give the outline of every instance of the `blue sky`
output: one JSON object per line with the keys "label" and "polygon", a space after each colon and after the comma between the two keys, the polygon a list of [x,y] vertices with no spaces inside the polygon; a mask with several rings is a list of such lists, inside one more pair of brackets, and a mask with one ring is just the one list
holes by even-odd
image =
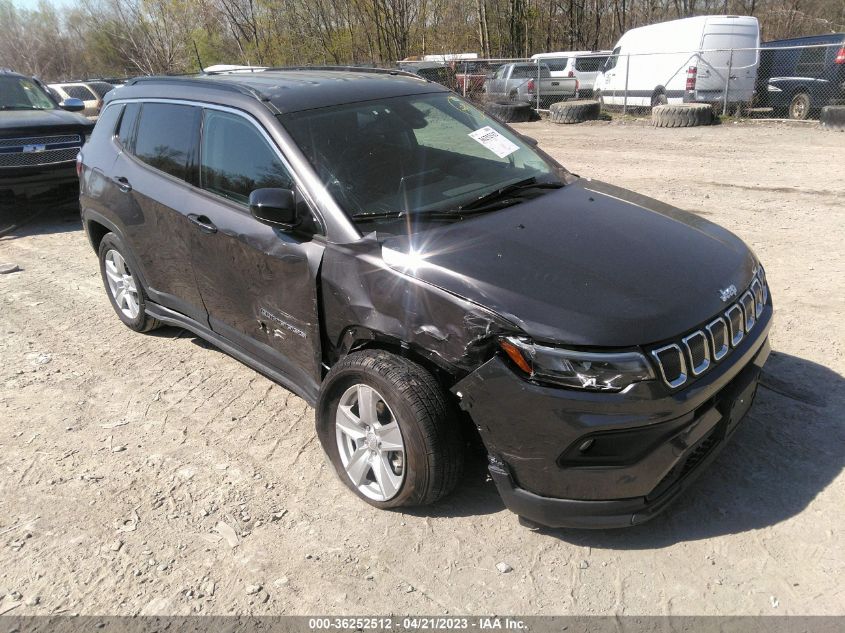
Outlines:
{"label": "blue sky", "polygon": [[[40,0],[12,0],[12,4],[21,9],[37,9]],[[76,4],[76,0],[46,0],[50,3],[56,6],[67,6]]]}

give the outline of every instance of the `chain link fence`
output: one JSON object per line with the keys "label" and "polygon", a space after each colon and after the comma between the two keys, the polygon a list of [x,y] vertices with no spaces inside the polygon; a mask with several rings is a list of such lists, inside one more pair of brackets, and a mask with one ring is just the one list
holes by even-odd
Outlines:
{"label": "chain link fence", "polygon": [[825,105],[845,105],[845,37],[839,35],[833,43],[789,46],[775,42],[756,48],[712,49],[614,55],[608,52],[574,56],[546,56],[536,59],[479,59],[444,62],[400,62],[400,67],[437,81],[482,106],[491,102],[528,104],[533,110],[544,111],[556,102],[587,98],[599,99],[606,111],[645,115],[655,105],[696,102],[712,104],[715,114],[734,114],[763,118],[816,119]]}

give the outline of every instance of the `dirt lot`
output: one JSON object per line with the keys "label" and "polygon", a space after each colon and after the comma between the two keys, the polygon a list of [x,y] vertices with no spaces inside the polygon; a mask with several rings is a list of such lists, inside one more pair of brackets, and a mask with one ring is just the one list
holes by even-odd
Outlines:
{"label": "dirt lot", "polygon": [[[407,514],[376,511],[353,497],[331,473],[313,433],[314,412],[294,395],[183,331],[167,328],[150,335],[133,334],[113,315],[99,277],[95,258],[74,215],[51,214],[0,242],[0,262],[17,262],[22,271],[0,276],[0,602],[0,613],[169,614],[287,613],[845,614],[843,512],[845,505],[845,195],[845,134],[770,124],[672,130],[604,123],[562,126],[541,122],[519,126],[576,173],[617,183],[692,210],[728,227],[750,243],[765,264],[777,309],[766,384],[742,428],[711,469],[670,512],[646,526],[613,532],[531,531],[504,509],[480,462],[473,464],[458,491],[437,507]],[[495,570],[501,560],[514,567],[510,574]]]}

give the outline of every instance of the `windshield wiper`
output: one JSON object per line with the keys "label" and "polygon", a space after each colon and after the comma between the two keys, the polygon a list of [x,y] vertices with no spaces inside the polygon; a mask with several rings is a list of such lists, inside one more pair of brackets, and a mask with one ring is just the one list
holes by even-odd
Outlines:
{"label": "windshield wiper", "polygon": [[460,206],[455,209],[455,211],[464,211],[483,208],[492,202],[506,197],[516,191],[535,188],[556,189],[564,187],[564,183],[560,182],[538,182],[536,178],[532,176],[497,189],[481,196],[472,201]]}
{"label": "windshield wiper", "polygon": [[510,195],[519,191],[531,189],[558,189],[566,186],[561,182],[537,182],[536,177],[530,177],[502,187],[481,196],[463,205],[450,209],[442,209],[411,211],[392,211],[368,213],[360,213],[352,215],[353,220],[373,220],[389,218],[403,218],[411,216],[425,219],[440,220],[460,219],[468,215],[484,213],[511,205],[519,201],[519,196]]}

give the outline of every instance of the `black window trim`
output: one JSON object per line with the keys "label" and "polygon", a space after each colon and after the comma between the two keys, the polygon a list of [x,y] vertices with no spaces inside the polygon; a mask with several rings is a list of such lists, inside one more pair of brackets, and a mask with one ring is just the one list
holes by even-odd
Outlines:
{"label": "black window trim", "polygon": [[[162,171],[142,161],[134,155],[134,142],[144,104],[151,103],[161,103],[169,105],[183,105],[192,106],[202,110],[211,109],[225,112],[242,117],[256,128],[275,153],[291,176],[297,191],[303,198],[323,233],[313,237],[324,238],[327,226],[319,207],[312,197],[302,178],[293,167],[283,151],[260,122],[247,112],[233,107],[211,103],[182,99],[152,98],[138,97],[112,100],[108,105],[121,104],[140,103],[141,109],[135,123],[132,135],[133,145],[132,151],[126,151],[127,155],[138,164],[204,195],[212,196],[215,200],[224,202],[243,213],[250,213],[243,205],[223,196],[199,187],[199,178],[197,174],[196,184]],[[200,112],[199,133],[195,139],[193,160],[189,162],[189,169],[199,170],[199,150],[204,119],[204,113]],[[338,211],[345,219],[345,215],[338,207]],[[352,225],[356,232],[361,235],[359,231]]]}
{"label": "black window trim", "polygon": [[[200,133],[196,147],[196,159],[197,181],[196,188],[218,200],[229,202],[248,215],[250,214],[249,205],[203,187],[201,175],[202,163],[202,146],[205,133],[206,111],[210,110],[221,111],[245,119],[255,127],[259,127],[259,136],[267,143],[270,148],[282,161],[282,165],[290,177],[296,192],[301,192],[302,188],[294,175],[292,167],[286,160],[273,141],[265,134],[261,134],[263,127],[256,121],[250,120],[251,118],[240,113],[226,111],[219,108],[213,108],[203,107],[200,124]],[[319,220],[322,226],[322,221],[319,214],[314,211],[313,205],[308,203],[309,208]]]}
{"label": "black window trim", "polygon": [[186,178],[181,178],[157,168],[144,161],[135,154],[135,148],[139,126],[145,103],[162,103],[166,105],[185,105],[194,107],[201,110],[201,104],[191,103],[178,103],[174,100],[158,99],[132,99],[109,102],[109,105],[116,104],[124,104],[124,113],[129,102],[136,102],[141,105],[131,133],[131,148],[123,147],[118,141],[118,145],[135,163],[166,177],[175,182],[198,189],[192,179],[192,171],[198,168],[195,158],[199,140],[199,134],[194,140],[193,146],[189,151],[186,162]]}

